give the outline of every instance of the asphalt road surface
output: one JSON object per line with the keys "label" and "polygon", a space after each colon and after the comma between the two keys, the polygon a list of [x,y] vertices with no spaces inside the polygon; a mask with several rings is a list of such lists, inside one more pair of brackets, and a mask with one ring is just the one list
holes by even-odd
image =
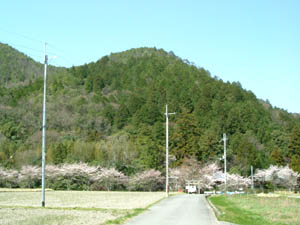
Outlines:
{"label": "asphalt road surface", "polygon": [[213,212],[206,201],[205,197],[203,195],[193,194],[183,194],[170,197],[151,207],[150,209],[134,218],[125,225],[213,225],[218,224]]}

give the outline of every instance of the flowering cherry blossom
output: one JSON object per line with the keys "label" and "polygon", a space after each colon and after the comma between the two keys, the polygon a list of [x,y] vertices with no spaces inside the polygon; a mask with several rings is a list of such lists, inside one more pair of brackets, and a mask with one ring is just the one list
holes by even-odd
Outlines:
{"label": "flowering cherry blossom", "polygon": [[270,182],[275,186],[278,187],[291,188],[297,185],[297,179],[298,179],[300,175],[296,172],[295,172],[287,166],[283,167],[271,165],[268,169],[265,169],[257,170],[254,176],[255,180],[261,183]]}

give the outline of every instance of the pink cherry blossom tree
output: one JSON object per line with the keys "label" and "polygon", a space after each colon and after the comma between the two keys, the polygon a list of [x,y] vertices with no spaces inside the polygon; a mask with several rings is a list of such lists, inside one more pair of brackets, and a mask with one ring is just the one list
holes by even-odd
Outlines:
{"label": "pink cherry blossom tree", "polygon": [[129,188],[130,190],[141,191],[155,191],[162,190],[164,186],[164,178],[161,173],[160,171],[157,171],[153,169],[151,169],[137,174],[133,177],[130,180],[129,184]]}
{"label": "pink cherry blossom tree", "polygon": [[287,166],[284,167],[276,166],[271,165],[268,169],[265,169],[257,170],[254,176],[255,180],[263,186],[265,186],[268,182],[277,187],[287,188],[291,189],[297,185],[297,179],[299,178],[299,174],[291,169]]}
{"label": "pink cherry blossom tree", "polygon": [[18,178],[19,174],[18,171],[14,170],[9,170],[5,169],[2,167],[0,167],[0,187],[3,187],[14,188],[19,186],[18,182]]}
{"label": "pink cherry blossom tree", "polygon": [[97,172],[92,178],[93,186],[93,190],[104,190],[108,191],[115,190],[122,190],[126,188],[126,184],[128,183],[128,178],[121,172],[120,172],[113,168],[108,168],[110,169],[104,168],[99,169]]}
{"label": "pink cherry blossom tree", "polygon": [[19,172],[18,176],[18,180],[20,187],[27,188],[32,188],[39,187],[41,184],[41,168],[36,166],[25,165],[27,166],[23,166]]}

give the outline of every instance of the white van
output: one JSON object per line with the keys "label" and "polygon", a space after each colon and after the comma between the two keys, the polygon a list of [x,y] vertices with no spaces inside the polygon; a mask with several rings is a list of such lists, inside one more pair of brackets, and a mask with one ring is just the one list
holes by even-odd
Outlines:
{"label": "white van", "polygon": [[188,185],[190,186],[186,186],[187,193],[190,193],[188,194],[193,193],[197,193],[197,187],[196,186]]}

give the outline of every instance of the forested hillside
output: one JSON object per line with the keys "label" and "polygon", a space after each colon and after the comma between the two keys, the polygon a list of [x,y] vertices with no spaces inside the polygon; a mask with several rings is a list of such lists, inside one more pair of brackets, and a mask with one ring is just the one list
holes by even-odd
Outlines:
{"label": "forested hillside", "polygon": [[[224,132],[229,136],[228,165],[230,171],[248,175],[251,164],[256,168],[264,168],[272,164],[284,165],[289,164],[300,173],[300,115],[290,114],[283,110],[272,107],[270,103],[260,100],[250,91],[244,90],[238,82],[230,83],[211,77],[209,72],[177,57],[171,52],[153,48],[139,48],[106,56],[95,62],[73,68],[50,68],[48,83],[48,93],[47,162],[54,164],[69,162],[85,162],[106,167],[114,167],[128,175],[140,171],[151,168],[163,171],[165,158],[165,105],[168,104],[169,110],[177,114],[170,116],[170,160],[173,167],[183,164],[183,158],[195,158],[202,164],[220,159],[223,152],[223,144],[219,142]],[[25,164],[41,165],[41,135],[43,80],[43,66],[6,45],[0,44],[0,160],[1,166],[18,168]]]}
{"label": "forested hillside", "polygon": [[[27,85],[31,82],[35,80],[42,75],[41,71],[43,70],[43,65],[34,61],[34,60],[19,52],[8,45],[0,43],[0,87],[10,87],[20,85]],[[62,70],[62,68],[57,68],[50,66],[49,69],[49,73],[51,74],[59,70]]]}

